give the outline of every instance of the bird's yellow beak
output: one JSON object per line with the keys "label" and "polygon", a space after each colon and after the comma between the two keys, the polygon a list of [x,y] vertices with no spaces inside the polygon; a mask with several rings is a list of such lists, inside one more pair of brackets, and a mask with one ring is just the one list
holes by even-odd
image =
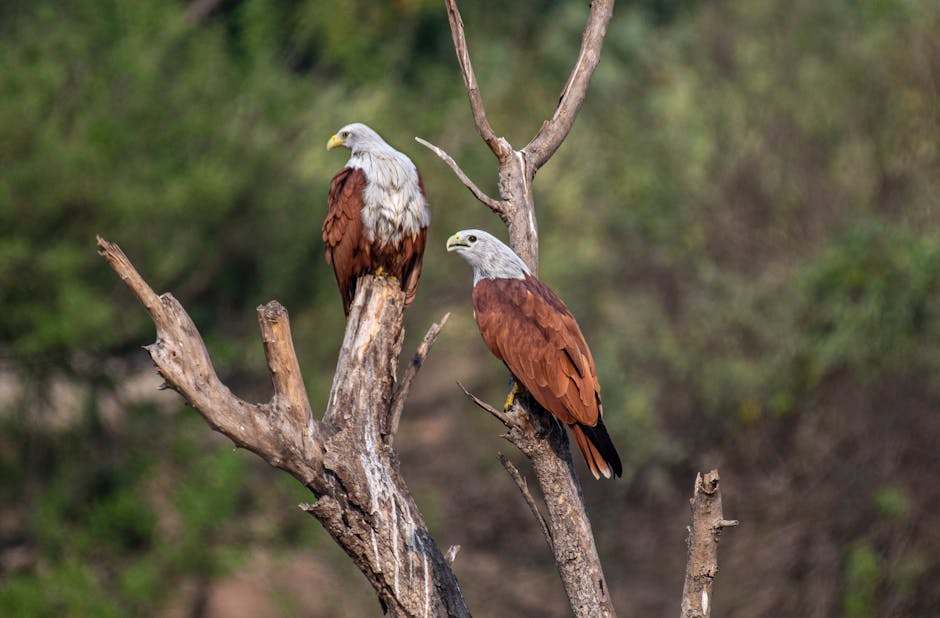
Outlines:
{"label": "bird's yellow beak", "polygon": [[327,144],[327,150],[330,150],[336,147],[345,145],[345,143],[338,135],[334,134],[329,140]]}
{"label": "bird's yellow beak", "polygon": [[463,248],[469,247],[469,245],[466,241],[462,239],[461,235],[457,233],[448,238],[446,245],[447,251],[451,252]]}

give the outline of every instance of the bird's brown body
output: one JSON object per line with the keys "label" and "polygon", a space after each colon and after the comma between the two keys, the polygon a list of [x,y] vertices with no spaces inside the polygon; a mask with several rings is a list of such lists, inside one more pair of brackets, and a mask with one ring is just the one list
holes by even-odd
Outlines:
{"label": "bird's brown body", "polygon": [[[426,246],[427,228],[420,228],[414,234],[403,234],[397,244],[387,240],[371,237],[364,228],[362,216],[363,196],[367,181],[363,169],[346,167],[336,174],[331,183],[328,200],[329,207],[322,231],[326,247],[326,259],[333,267],[346,315],[355,295],[356,282],[362,275],[378,271],[399,279],[406,296],[405,303],[410,304],[415,297],[422,267],[422,257]],[[423,195],[425,190],[419,180]]]}
{"label": "bird's brown body", "polygon": [[481,279],[473,288],[474,315],[485,343],[492,353],[505,364],[512,374],[541,405],[568,426],[594,477],[622,474],[621,462],[603,423],[600,388],[592,355],[576,321],[559,297],[541,281],[527,274],[523,279]]}

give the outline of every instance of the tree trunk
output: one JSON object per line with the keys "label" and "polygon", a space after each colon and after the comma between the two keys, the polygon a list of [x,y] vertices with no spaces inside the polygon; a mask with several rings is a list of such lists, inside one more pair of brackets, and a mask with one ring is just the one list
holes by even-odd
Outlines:
{"label": "tree trunk", "polygon": [[361,277],[348,320],[327,409],[321,422],[314,419],[293,348],[287,311],[275,301],[258,308],[262,337],[275,394],[268,403],[256,404],[239,399],[219,380],[198,330],[179,302],[168,293],[157,297],[117,245],[98,238],[99,251],[146,307],[157,328],[157,341],[146,348],[168,386],[178,391],[205,419],[212,428],[294,476],[313,492],[316,501],[300,507],[315,516],[350,556],[374,588],[384,611],[394,616],[470,616],[454,574],[433,539],[399,471],[398,457],[392,447],[395,411],[407,393],[406,386],[395,392],[397,362],[402,346],[404,297],[398,282],[383,278]]}

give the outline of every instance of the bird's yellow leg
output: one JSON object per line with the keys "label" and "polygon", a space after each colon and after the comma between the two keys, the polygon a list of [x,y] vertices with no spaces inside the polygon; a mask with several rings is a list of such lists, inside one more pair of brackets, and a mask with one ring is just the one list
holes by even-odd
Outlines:
{"label": "bird's yellow leg", "polygon": [[386,278],[396,281],[399,280],[397,276],[393,275],[387,271],[380,265],[374,272],[374,276]]}
{"label": "bird's yellow leg", "polygon": [[515,398],[519,393],[518,384],[514,382],[512,390],[510,391],[504,404],[504,411],[508,411],[512,406],[514,404]]}

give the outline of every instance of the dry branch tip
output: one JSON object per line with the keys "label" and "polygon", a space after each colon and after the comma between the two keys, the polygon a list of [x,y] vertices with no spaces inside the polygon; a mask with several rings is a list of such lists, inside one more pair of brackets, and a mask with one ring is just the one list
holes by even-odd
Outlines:
{"label": "dry branch tip", "polygon": [[458,381],[457,385],[470,400],[482,409],[488,412],[499,420],[510,429],[514,429],[515,427],[509,415],[504,412],[498,410],[469,391],[462,383]]}
{"label": "dry branch tip", "polygon": [[487,118],[484,105],[470,57],[468,46],[466,40],[464,24],[455,0],[445,0],[452,37],[456,54],[476,127],[479,134],[500,162],[511,156],[512,150],[505,141],[496,136]]}
{"label": "dry branch tip", "polygon": [[505,214],[506,210],[505,203],[494,199],[481,190],[463,171],[456,162],[446,151],[435,145],[420,137],[415,137],[415,140],[436,154],[454,173],[458,178],[479,201],[488,207],[495,213],[501,215]]}

